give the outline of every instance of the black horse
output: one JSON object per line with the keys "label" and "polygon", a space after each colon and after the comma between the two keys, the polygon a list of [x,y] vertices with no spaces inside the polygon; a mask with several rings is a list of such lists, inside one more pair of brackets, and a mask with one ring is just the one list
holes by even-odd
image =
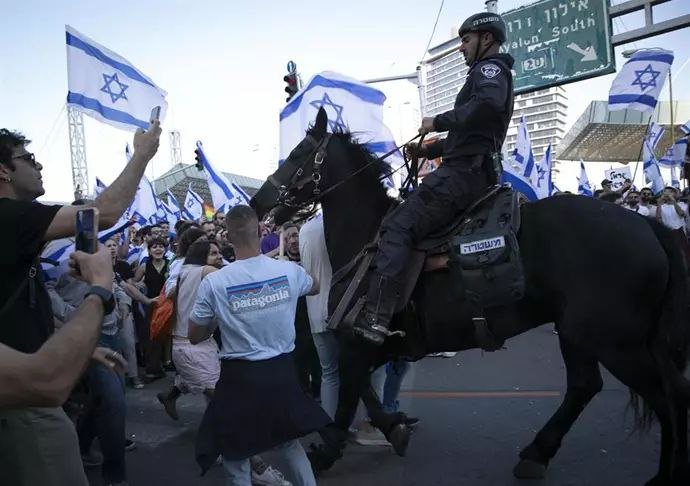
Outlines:
{"label": "black horse", "polygon": [[[690,401],[690,385],[682,375],[687,359],[690,328],[687,312],[687,273],[684,258],[672,234],[658,223],[609,203],[582,196],[558,196],[521,206],[522,225],[518,236],[526,282],[525,296],[515,304],[485,309],[497,339],[503,340],[549,322],[555,322],[567,374],[567,390],[560,407],[521,454],[513,473],[519,478],[542,478],[564,437],[590,400],[602,389],[600,363],[642,399],[645,419],[655,414],[661,425],[661,452],[658,474],[646,484],[690,485],[690,471],[687,454],[687,408]],[[294,213],[295,208],[318,202],[322,205],[328,251],[334,272],[348,264],[376,235],[381,221],[396,201],[388,197],[379,180],[390,169],[353,140],[348,133],[327,134],[327,115],[321,109],[312,129],[251,201],[261,218],[276,207],[284,214]],[[343,332],[340,367],[341,386],[334,433],[322,433],[326,443],[311,454],[315,467],[327,467],[338,457],[360,396],[367,405],[373,425],[378,426],[402,456],[410,436],[405,414],[384,414],[369,385],[369,372],[392,358],[418,359],[430,352],[463,350],[478,347],[468,307],[461,298],[451,302],[441,288],[451,285],[444,269],[421,274],[413,297],[415,312],[398,313],[391,329],[405,329],[406,337],[390,336],[382,347],[372,347]],[[331,288],[330,311],[337,304],[347,282],[341,282]]]}

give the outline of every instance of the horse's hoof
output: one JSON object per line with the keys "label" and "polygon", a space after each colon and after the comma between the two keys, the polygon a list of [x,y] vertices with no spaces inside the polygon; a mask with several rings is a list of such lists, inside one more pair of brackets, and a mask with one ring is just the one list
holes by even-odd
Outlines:
{"label": "horse's hoof", "polygon": [[403,423],[393,426],[387,438],[393,447],[396,454],[402,457],[405,456],[412,432],[412,428]]}
{"label": "horse's hoof", "polygon": [[544,478],[546,471],[546,467],[545,465],[529,459],[521,459],[519,463],[514,468],[513,473],[516,478],[521,479],[540,479]]}
{"label": "horse's hoof", "polygon": [[316,473],[330,469],[338,458],[326,452],[326,449],[323,444],[318,446],[312,443],[310,446],[310,451],[306,454],[309,460],[313,471]]}

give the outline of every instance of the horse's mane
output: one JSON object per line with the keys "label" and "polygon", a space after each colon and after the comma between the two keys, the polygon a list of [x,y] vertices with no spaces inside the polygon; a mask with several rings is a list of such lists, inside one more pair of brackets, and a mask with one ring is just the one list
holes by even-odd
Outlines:
{"label": "horse's mane", "polygon": [[[341,142],[351,157],[356,163],[357,168],[361,167],[378,159],[369,150],[365,144],[361,143],[355,138],[355,134],[338,126],[332,135]],[[371,169],[372,175],[379,177],[389,175],[390,167],[385,161],[379,161],[372,164]],[[314,126],[308,129],[307,133],[313,135]],[[368,169],[365,173],[370,171]]]}

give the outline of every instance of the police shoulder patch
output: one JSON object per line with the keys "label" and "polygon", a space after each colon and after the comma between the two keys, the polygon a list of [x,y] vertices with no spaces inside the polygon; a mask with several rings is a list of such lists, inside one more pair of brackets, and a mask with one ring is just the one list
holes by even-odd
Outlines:
{"label": "police shoulder patch", "polygon": [[488,63],[482,66],[481,67],[481,71],[484,76],[488,78],[492,78],[499,74],[502,70],[496,64],[490,63]]}

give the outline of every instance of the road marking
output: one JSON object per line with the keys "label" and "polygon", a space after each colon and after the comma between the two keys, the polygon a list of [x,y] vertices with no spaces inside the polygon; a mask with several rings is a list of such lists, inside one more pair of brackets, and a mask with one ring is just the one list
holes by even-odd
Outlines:
{"label": "road marking", "polygon": [[403,391],[400,396],[415,398],[559,398],[563,395],[557,391],[469,391],[465,392],[419,391]]}

